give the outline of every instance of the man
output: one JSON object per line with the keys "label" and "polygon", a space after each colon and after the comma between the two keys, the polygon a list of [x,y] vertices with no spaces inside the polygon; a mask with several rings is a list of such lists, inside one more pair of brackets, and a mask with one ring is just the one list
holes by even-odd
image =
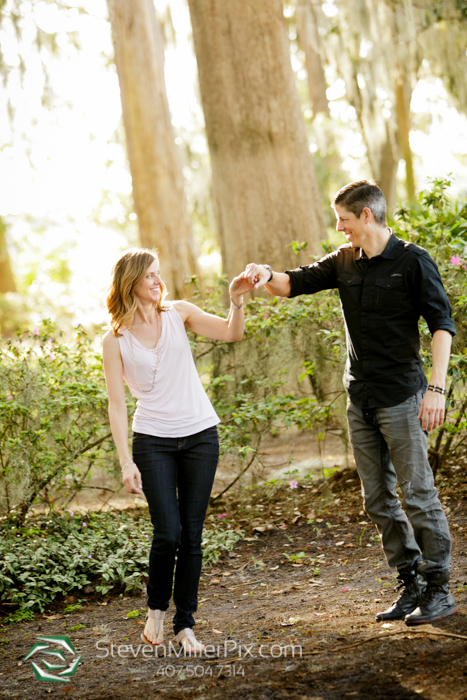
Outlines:
{"label": "man", "polygon": [[[335,288],[339,290],[346,328],[348,356],[344,376],[344,384],[348,394],[348,424],[356,465],[361,481],[365,510],[378,529],[388,564],[398,570],[400,596],[388,610],[376,614],[377,621],[405,619],[407,625],[426,623],[458,610],[449,589],[449,568],[451,564],[451,541],[447,519],[439,501],[427,455],[427,432],[441,426],[445,413],[445,382],[453,336],[456,332],[449,304],[436,265],[424,249],[396,238],[386,224],[386,202],[381,189],[373,182],[363,180],[348,184],[338,192],[332,204],[337,218],[337,230],[343,232],[349,242],[316,263],[283,273],[274,272],[268,265],[248,264],[247,271],[250,283],[256,288],[264,286],[271,295],[289,297]],[[418,319],[425,318],[432,336],[433,369],[429,386],[424,375],[419,350]],[[396,492],[398,482],[406,505],[404,512]]]}

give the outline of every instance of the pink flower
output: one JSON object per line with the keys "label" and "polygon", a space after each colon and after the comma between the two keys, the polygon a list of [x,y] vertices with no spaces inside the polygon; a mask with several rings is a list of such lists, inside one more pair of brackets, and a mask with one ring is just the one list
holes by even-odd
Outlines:
{"label": "pink flower", "polygon": [[269,318],[270,314],[267,312],[266,312],[263,317],[264,320],[267,320]]}
{"label": "pink flower", "polygon": [[462,259],[458,256],[453,256],[450,258],[450,262],[451,262],[453,266],[457,266],[460,264],[461,260]]}
{"label": "pink flower", "polygon": [[9,394],[6,398],[9,400],[12,400],[13,399],[13,395]]}
{"label": "pink flower", "polygon": [[298,487],[298,482],[294,480],[293,480],[289,482],[290,489],[294,489]]}
{"label": "pink flower", "polygon": [[461,266],[464,270],[467,269],[466,266],[467,265],[463,265]]}
{"label": "pink flower", "polygon": [[222,514],[221,514],[217,517],[220,519],[226,518],[229,517],[228,514],[224,513]]}
{"label": "pink flower", "polygon": [[352,589],[348,586],[344,586],[341,590],[342,593],[348,592]]}
{"label": "pink flower", "polygon": [[32,334],[36,336],[39,336],[40,334],[40,329],[36,327],[36,328],[33,329]]}

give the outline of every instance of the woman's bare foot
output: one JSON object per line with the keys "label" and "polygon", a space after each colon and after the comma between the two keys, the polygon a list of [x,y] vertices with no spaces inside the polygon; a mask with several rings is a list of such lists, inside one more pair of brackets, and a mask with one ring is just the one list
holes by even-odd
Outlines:
{"label": "woman's bare foot", "polygon": [[165,611],[155,610],[148,609],[146,623],[144,631],[141,636],[143,642],[150,645],[158,645],[162,644],[164,635],[163,634],[163,623],[165,616]]}
{"label": "woman's bare foot", "polygon": [[205,648],[205,645],[199,642],[196,638],[192,629],[190,628],[185,628],[179,632],[176,636],[177,640],[183,648],[186,654],[187,653],[203,652]]}

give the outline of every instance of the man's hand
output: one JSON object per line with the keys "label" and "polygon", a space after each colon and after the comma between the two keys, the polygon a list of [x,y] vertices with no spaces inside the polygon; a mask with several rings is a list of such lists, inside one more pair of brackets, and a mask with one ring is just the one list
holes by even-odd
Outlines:
{"label": "man's hand", "polygon": [[266,284],[270,276],[269,270],[261,265],[249,263],[246,268],[244,274],[246,278],[255,289],[258,289]]}
{"label": "man's hand", "polygon": [[436,429],[444,422],[445,414],[445,396],[436,392],[429,390],[427,390],[422,401],[419,412],[418,417],[422,422],[422,430],[429,432]]}
{"label": "man's hand", "polygon": [[135,464],[131,464],[124,470],[123,475],[123,483],[127,492],[130,493],[139,495],[143,493],[142,489],[142,485],[141,474],[139,470]]}

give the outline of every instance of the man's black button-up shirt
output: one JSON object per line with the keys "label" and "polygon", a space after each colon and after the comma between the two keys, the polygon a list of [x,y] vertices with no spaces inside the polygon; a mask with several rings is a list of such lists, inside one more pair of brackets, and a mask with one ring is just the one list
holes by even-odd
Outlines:
{"label": "man's black button-up shirt", "polygon": [[344,376],[344,385],[353,403],[361,408],[389,407],[401,403],[427,385],[419,352],[420,343],[418,325],[420,315],[425,319],[432,334],[441,329],[457,334],[450,307],[436,264],[424,249],[399,239],[392,234],[384,251],[369,260],[362,249],[346,244],[314,264],[287,271],[291,284],[291,297],[335,288],[339,291],[346,329],[348,356]]}

